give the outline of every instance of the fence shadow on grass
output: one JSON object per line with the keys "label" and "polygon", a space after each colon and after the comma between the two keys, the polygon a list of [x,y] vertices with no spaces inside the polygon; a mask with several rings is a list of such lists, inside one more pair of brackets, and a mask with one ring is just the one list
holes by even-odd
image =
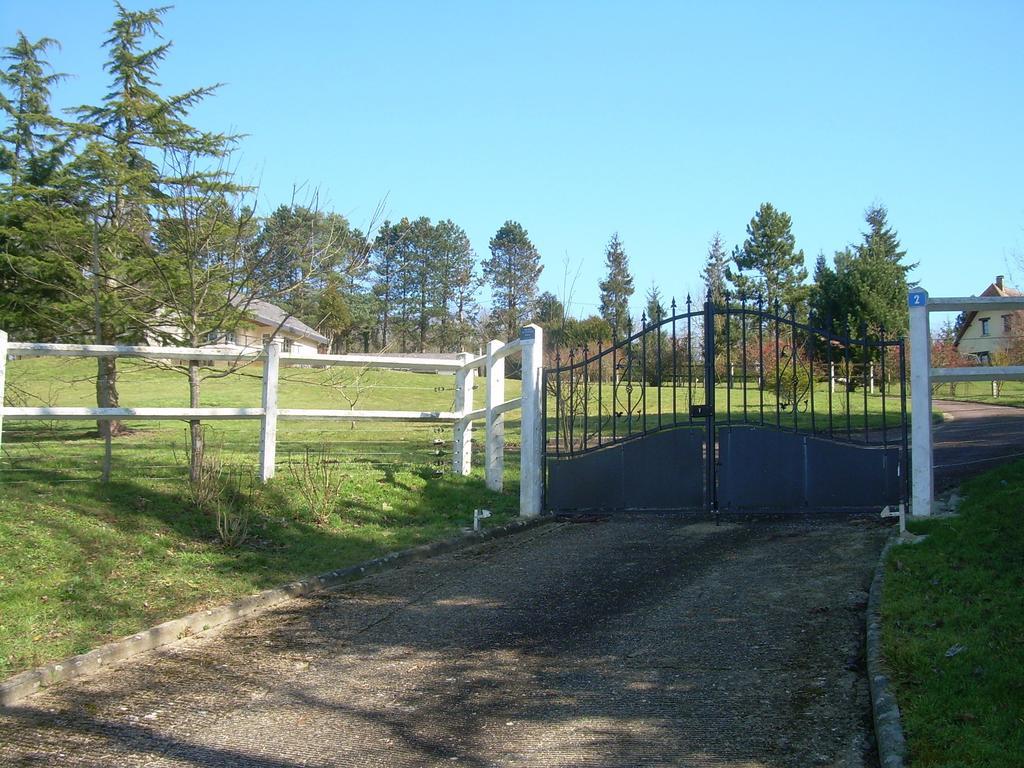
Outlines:
{"label": "fence shadow on grass", "polygon": [[18,618],[22,637],[13,636],[15,624],[9,620],[7,633],[0,629],[0,642],[7,665],[0,663],[0,677],[30,665],[81,652],[102,642],[193,611],[300,578],[351,565],[391,551],[455,533],[470,523],[475,506],[511,513],[518,501],[514,489],[503,496],[487,491],[480,478],[435,477],[393,467],[391,475],[355,465],[357,484],[343,488],[335,517],[325,526],[315,525],[300,506],[299,496],[283,477],[261,489],[246,543],[231,549],[220,544],[213,516],[196,511],[186,500],[182,482],[116,479],[105,485],[95,481],[53,485],[61,474],[36,468],[19,473],[19,482],[6,487],[0,507],[0,541],[6,560],[0,567],[7,593],[0,596],[0,614]]}

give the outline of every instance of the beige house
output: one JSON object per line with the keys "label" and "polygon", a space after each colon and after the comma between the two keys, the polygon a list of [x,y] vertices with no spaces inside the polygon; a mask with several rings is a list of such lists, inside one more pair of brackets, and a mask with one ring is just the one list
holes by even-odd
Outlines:
{"label": "beige house", "polygon": [[297,318],[289,316],[279,307],[268,302],[260,300],[250,300],[246,310],[252,321],[244,321],[233,331],[223,333],[217,332],[210,334],[209,341],[220,346],[248,349],[263,349],[272,338],[280,346],[282,351],[306,354],[314,354],[326,351],[330,340]]}
{"label": "beige house", "polygon": [[[955,348],[963,355],[975,358],[982,364],[992,363],[995,355],[1008,352],[1017,336],[1024,331],[1024,312],[1018,310],[1005,312],[993,311],[980,312],[974,311],[969,312],[954,341]],[[1024,295],[1019,291],[1004,285],[1004,276],[1000,275],[979,296],[984,297],[1018,297]]]}
{"label": "beige house", "polygon": [[[282,351],[300,354],[318,354],[328,351],[330,340],[300,320],[290,316],[278,306],[262,300],[251,300],[246,307],[248,318],[239,323],[235,329],[228,331],[218,330],[207,334],[207,346],[228,350],[262,350],[272,338]],[[153,333],[148,339],[149,344],[160,344],[159,335]],[[173,334],[179,330],[172,326],[164,326],[165,330]],[[239,298],[235,303],[240,307],[245,299]]]}

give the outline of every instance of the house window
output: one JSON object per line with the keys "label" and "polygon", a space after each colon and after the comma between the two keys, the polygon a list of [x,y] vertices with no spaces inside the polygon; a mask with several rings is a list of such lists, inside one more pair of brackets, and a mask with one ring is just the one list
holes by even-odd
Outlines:
{"label": "house window", "polygon": [[1012,329],[1011,327],[1012,325],[1011,320],[1012,316],[1008,314],[1006,315],[1002,315],[1003,327],[1003,333],[1009,335]]}
{"label": "house window", "polygon": [[208,343],[215,344],[216,343],[235,345],[236,336],[233,331],[223,332],[219,330],[208,332],[206,339]]}
{"label": "house window", "polygon": [[990,336],[990,318],[980,318],[981,328],[981,336]]}
{"label": "house window", "polygon": [[282,339],[282,351],[287,353],[292,351],[292,347],[293,343],[291,339],[286,337]]}

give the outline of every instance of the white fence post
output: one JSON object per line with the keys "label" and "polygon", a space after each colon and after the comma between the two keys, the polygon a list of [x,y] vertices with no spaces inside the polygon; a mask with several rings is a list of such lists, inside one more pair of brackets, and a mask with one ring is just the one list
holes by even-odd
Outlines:
{"label": "white fence post", "polygon": [[[453,474],[465,476],[471,473],[472,440],[472,419],[460,419],[454,425],[453,452]],[[455,413],[463,416],[473,411],[473,384],[475,376],[475,368],[463,368],[456,373],[455,384]],[[464,352],[459,358],[464,365],[473,357],[469,354]]]}
{"label": "white fence post", "polygon": [[833,361],[830,365],[830,393],[835,394],[835,365]]}
{"label": "white fence post", "polygon": [[6,372],[7,354],[8,334],[4,331],[0,330],[0,445],[2,445],[2,439],[3,417],[5,397],[5,384]]}
{"label": "white fence post", "polygon": [[504,402],[505,386],[505,359],[494,357],[504,344],[496,339],[488,342],[486,349],[487,359],[486,369],[487,373],[485,465],[485,478],[487,487],[494,491],[501,491],[503,487],[504,457],[504,414],[493,414],[493,409]]}
{"label": "white fence post", "polygon": [[530,324],[521,329],[520,338],[523,344],[522,355],[522,395],[520,503],[520,516],[531,517],[539,515],[542,511],[543,471],[543,399],[546,395],[542,386],[543,354],[543,329],[535,324]]}
{"label": "white fence post", "polygon": [[262,402],[263,414],[261,420],[260,447],[260,480],[265,483],[274,477],[276,462],[276,442],[278,410],[279,359],[280,347],[271,340],[265,347],[265,355],[262,386]]}
{"label": "white fence post", "polygon": [[931,368],[930,357],[930,337],[929,310],[927,304],[928,294],[923,288],[915,288],[909,292],[911,361],[912,447],[911,465],[912,473],[911,513],[916,516],[930,516],[934,489],[933,476],[933,457],[931,411],[932,407],[930,379]]}

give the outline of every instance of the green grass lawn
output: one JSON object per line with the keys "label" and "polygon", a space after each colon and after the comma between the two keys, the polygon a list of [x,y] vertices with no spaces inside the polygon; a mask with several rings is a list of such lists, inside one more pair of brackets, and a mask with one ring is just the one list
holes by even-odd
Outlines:
{"label": "green grass lawn", "polygon": [[[482,432],[474,443],[474,474],[465,478],[450,475],[451,424],[301,421],[279,423],[277,478],[265,488],[244,481],[242,504],[251,516],[247,540],[232,548],[221,543],[213,516],[195,509],[187,495],[187,425],[182,422],[128,422],[134,431],[114,441],[112,483],[98,483],[103,447],[92,422],[5,421],[0,481],[0,677],[84,650],[159,622],[299,577],[353,564],[389,551],[451,535],[471,523],[473,508],[486,507],[496,513],[486,524],[497,525],[518,513],[518,413],[507,416],[506,490],[501,495],[485,489],[482,477]],[[370,371],[357,382],[353,369],[294,368],[282,371],[280,407],[349,408],[395,410],[452,410],[453,376]],[[11,361],[8,366],[8,404],[70,406],[93,404],[95,361],[51,358]],[[137,362],[120,361],[122,406],[186,406],[185,376]],[[215,421],[207,423],[207,443],[233,478],[252,479],[257,462],[259,421]],[[308,452],[325,461],[339,487],[328,518],[318,523],[302,497],[298,470]],[[204,384],[203,406],[259,406],[259,367]],[[484,402],[483,382],[477,381],[476,407]],[[518,382],[509,381],[506,396],[518,397]]]}
{"label": "green grass lawn", "polygon": [[923,768],[957,767],[1014,768],[1024,765],[1024,500],[1024,461],[994,470],[965,484],[960,517],[912,522],[912,531],[929,535],[923,543],[893,549],[887,563],[883,611],[883,637],[885,657],[895,683],[913,766]]}

